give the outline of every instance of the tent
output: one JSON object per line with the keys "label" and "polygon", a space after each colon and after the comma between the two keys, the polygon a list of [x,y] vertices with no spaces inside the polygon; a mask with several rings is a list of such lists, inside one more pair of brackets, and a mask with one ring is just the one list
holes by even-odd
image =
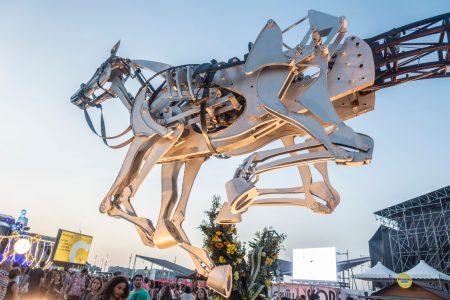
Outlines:
{"label": "tent", "polygon": [[450,276],[447,275],[435,269],[426,263],[425,262],[424,260],[420,260],[420,262],[414,267],[408,271],[404,272],[411,276],[412,279],[431,280],[435,280],[450,281]]}
{"label": "tent", "polygon": [[386,267],[380,262],[378,262],[375,266],[364,273],[354,275],[353,277],[357,279],[370,280],[391,279],[396,279],[397,275],[398,274]]}

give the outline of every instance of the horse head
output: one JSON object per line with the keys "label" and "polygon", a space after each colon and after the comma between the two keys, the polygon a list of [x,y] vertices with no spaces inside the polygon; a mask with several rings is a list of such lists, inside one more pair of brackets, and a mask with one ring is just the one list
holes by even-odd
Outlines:
{"label": "horse head", "polygon": [[[120,40],[112,47],[110,56],[98,67],[93,75],[86,83],[82,83],[77,91],[70,98],[71,103],[81,108],[86,108],[95,106],[106,100],[117,96],[116,90],[111,87],[107,87],[107,83],[113,82],[115,78],[125,73],[129,73],[130,70],[128,62],[126,59],[116,56],[116,54],[120,45]],[[99,95],[95,95],[98,90],[102,91]]]}

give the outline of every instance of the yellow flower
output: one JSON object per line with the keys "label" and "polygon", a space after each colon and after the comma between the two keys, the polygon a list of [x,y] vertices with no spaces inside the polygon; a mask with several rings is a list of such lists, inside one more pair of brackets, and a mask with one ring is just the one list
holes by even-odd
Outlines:
{"label": "yellow flower", "polygon": [[237,258],[236,262],[237,264],[241,264],[242,263],[242,259],[241,258]]}
{"label": "yellow flower", "polygon": [[215,235],[216,234],[218,236],[222,234],[220,231],[216,231]]}
{"label": "yellow flower", "polygon": [[240,272],[236,271],[234,273],[234,279],[236,282],[239,278],[239,273]]}
{"label": "yellow flower", "polygon": [[236,245],[232,243],[224,243],[227,247],[227,253],[230,254],[234,254],[236,251]]}
{"label": "yellow flower", "polygon": [[272,266],[273,261],[274,260],[269,257],[266,257],[265,264],[270,266],[271,264]]}
{"label": "yellow flower", "polygon": [[219,235],[215,235],[212,239],[213,242],[219,242],[222,240],[217,236]]}
{"label": "yellow flower", "polygon": [[266,287],[270,287],[271,283],[272,282],[268,279],[266,279],[265,282]]}
{"label": "yellow flower", "polygon": [[219,256],[219,263],[226,263],[226,261],[224,257],[223,256]]}
{"label": "yellow flower", "polygon": [[209,247],[207,247],[207,251],[210,252],[213,250]]}

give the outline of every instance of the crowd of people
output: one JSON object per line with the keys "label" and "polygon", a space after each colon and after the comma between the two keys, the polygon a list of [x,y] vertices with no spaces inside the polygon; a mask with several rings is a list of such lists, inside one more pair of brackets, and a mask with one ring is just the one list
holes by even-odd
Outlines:
{"label": "crowd of people", "polygon": [[196,288],[192,290],[190,286],[178,284],[163,284],[161,282],[150,280],[139,273],[132,278],[128,278],[119,274],[109,277],[91,276],[86,269],[76,272],[73,270],[62,271],[52,270],[44,270],[44,265],[34,268],[23,268],[16,263],[6,260],[0,264],[0,300],[122,300],[213,300],[210,289],[200,288]]}

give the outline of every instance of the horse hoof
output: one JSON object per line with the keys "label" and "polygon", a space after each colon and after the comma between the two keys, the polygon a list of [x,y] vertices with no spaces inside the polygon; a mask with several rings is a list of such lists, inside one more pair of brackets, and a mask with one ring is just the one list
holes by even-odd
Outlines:
{"label": "horse hoof", "polygon": [[251,204],[254,199],[258,194],[256,187],[251,183],[247,181],[242,178],[234,178],[226,183],[226,188],[228,200],[230,204],[230,209],[231,213],[236,214],[241,213],[246,211]]}
{"label": "horse hoof", "polygon": [[153,241],[155,246],[160,249],[164,249],[176,246],[182,239],[178,232],[173,223],[166,219],[165,218],[162,222],[158,223],[155,231],[153,237]]}
{"label": "horse hoof", "polygon": [[232,288],[232,267],[229,265],[222,265],[218,266],[215,266],[209,274],[207,281],[207,285],[212,289],[226,298],[230,297],[231,292]]}
{"label": "horse hoof", "polygon": [[102,213],[107,213],[110,209],[111,208],[110,201],[109,199],[105,198],[101,203],[99,207],[99,212]]}
{"label": "horse hoof", "polygon": [[240,223],[241,221],[241,213],[233,214],[230,209],[230,206],[228,202],[225,202],[222,207],[215,221],[216,223],[221,224],[233,224]]}

